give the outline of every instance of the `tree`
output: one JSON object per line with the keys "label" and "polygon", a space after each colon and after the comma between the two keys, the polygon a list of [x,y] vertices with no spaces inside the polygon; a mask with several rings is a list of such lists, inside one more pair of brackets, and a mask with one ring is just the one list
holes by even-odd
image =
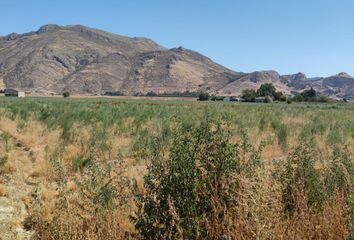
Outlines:
{"label": "tree", "polygon": [[208,101],[210,97],[210,95],[209,94],[205,92],[202,92],[199,94],[198,101]]}
{"label": "tree", "polygon": [[311,87],[312,88],[308,90],[304,90],[301,94],[305,99],[307,102],[307,100],[315,98],[317,95],[316,91]]}
{"label": "tree", "polygon": [[246,89],[242,91],[242,98],[247,102],[255,102],[255,100],[257,96],[257,94],[255,90],[251,89]]}
{"label": "tree", "polygon": [[292,100],[296,102],[300,102],[304,101],[304,97],[300,94],[298,94],[294,96]]}
{"label": "tree", "polygon": [[257,93],[258,96],[263,96],[263,97],[267,96],[271,96],[274,97],[276,92],[276,88],[274,87],[272,83],[264,83],[266,84],[262,84],[258,90]]}
{"label": "tree", "polygon": [[156,97],[157,95],[158,94],[152,91],[149,92],[145,95],[148,97]]}
{"label": "tree", "polygon": [[62,94],[64,98],[66,98],[70,96],[70,93],[69,92],[65,92]]}
{"label": "tree", "polygon": [[274,98],[274,100],[279,101],[285,102],[287,99],[285,95],[281,92],[280,91],[276,91],[273,96]]}

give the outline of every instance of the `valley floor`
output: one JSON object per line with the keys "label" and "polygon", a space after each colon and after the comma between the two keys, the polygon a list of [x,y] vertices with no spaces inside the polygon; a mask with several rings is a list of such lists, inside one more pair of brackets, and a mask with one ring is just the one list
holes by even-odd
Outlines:
{"label": "valley floor", "polygon": [[[200,149],[192,156],[205,156],[226,146],[217,144],[225,137],[225,143],[237,156],[231,155],[242,167],[234,172],[242,186],[235,190],[238,197],[236,209],[238,213],[231,228],[213,232],[214,237],[223,231],[236,239],[296,239],[297,235],[304,239],[340,239],[354,233],[354,174],[349,171],[354,163],[354,105],[349,103],[333,104],[260,104],[209,102],[198,102],[192,99],[74,97],[69,99],[45,97],[8,98],[0,96],[0,239],[50,239],[51,234],[58,234],[55,239],[97,239],[107,234],[114,239],[148,239],[131,217],[139,218],[137,192],[147,197],[151,194],[146,176],[152,176],[153,162],[160,158],[167,162],[187,158],[177,154],[193,149]],[[293,218],[284,213],[284,186],[302,186],[305,176],[286,175],[281,182],[277,173],[285,173],[289,166],[293,167],[293,172],[309,171],[298,164],[302,161],[315,163],[312,167],[306,165],[318,179],[312,180],[322,187],[321,212],[306,202],[313,195],[306,195],[312,185],[305,182],[304,188],[293,192],[294,209]],[[167,212],[177,214],[179,221],[183,221],[183,211],[179,209],[178,200],[171,195],[173,207]],[[335,179],[343,173],[345,177],[338,180],[342,185],[332,182],[336,186],[333,194],[326,179]],[[248,161],[255,160],[261,163],[248,178]],[[211,129],[206,130],[202,128],[204,121],[210,122]],[[181,224],[178,229],[185,234],[188,230]],[[201,132],[208,141],[197,140]],[[186,144],[183,150],[173,147]],[[96,232],[98,226],[104,233]],[[162,165],[169,174],[168,166]],[[300,158],[307,154],[309,159]],[[296,156],[302,150],[304,155]],[[212,155],[211,160],[219,158]],[[216,130],[219,123],[220,133]],[[202,143],[209,147],[204,149]],[[107,212],[108,206],[113,208]]]}

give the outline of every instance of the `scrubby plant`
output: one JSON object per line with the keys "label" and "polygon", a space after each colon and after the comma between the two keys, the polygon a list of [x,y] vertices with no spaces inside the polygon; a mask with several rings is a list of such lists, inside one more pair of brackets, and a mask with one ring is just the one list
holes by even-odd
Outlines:
{"label": "scrubby plant", "polygon": [[5,166],[7,163],[7,159],[4,157],[0,156],[0,178],[1,176],[4,172],[5,168]]}
{"label": "scrubby plant", "polygon": [[[7,173],[12,164],[21,170],[21,163],[32,153],[19,144],[10,145],[18,140],[28,143],[39,157],[32,164],[44,174],[35,178],[41,183],[31,197],[39,199],[38,211],[33,211],[32,205],[28,205],[33,221],[28,223],[42,239],[141,239],[143,232],[147,238],[166,238],[227,239],[334,239],[348,239],[353,228],[354,211],[353,190],[353,163],[354,109],[352,104],[331,103],[327,104],[239,104],[199,103],[187,100],[159,101],[111,98],[80,98],[69,100],[58,98],[33,98],[21,101],[16,98],[0,98],[0,130],[9,134],[10,151],[6,154],[6,145],[0,137],[0,156],[9,161],[0,171]],[[128,170],[124,175],[137,180],[136,209],[130,197],[129,206],[119,207],[119,196],[132,197],[123,192],[112,190],[111,184],[119,181],[112,180],[107,188],[99,189],[109,182],[109,178],[97,178],[99,188],[92,188],[93,165],[103,169],[110,164],[112,176],[122,166],[115,161],[117,153],[124,160]],[[141,223],[136,229],[128,219],[129,214],[135,216],[134,224]],[[267,144],[263,153],[258,148],[265,140]],[[44,192],[55,192],[54,200]],[[146,170],[147,175],[142,187],[142,178]],[[45,152],[42,146],[34,144],[46,144]],[[25,122],[23,130],[17,128]],[[303,140],[308,138],[313,138],[313,142]],[[207,110],[209,120],[204,119]],[[57,209],[54,213],[53,200]],[[119,223],[123,218],[125,225]],[[17,155],[23,150],[24,155]]]}
{"label": "scrubby plant", "polygon": [[354,193],[354,164],[351,157],[347,146],[342,147],[338,145],[334,149],[333,153],[330,159],[326,163],[325,180],[326,192],[331,196],[336,192],[334,191],[339,191],[343,193],[347,197]]}
{"label": "scrubby plant", "polygon": [[230,133],[222,128],[221,124],[209,121],[204,119],[197,129],[181,129],[175,134],[168,161],[161,153],[160,143],[155,141],[153,146],[154,152],[149,165],[148,172],[144,179],[144,192],[138,191],[135,199],[138,209],[133,219],[136,228],[144,239],[217,239],[225,234],[229,234],[232,228],[227,222],[232,220],[237,215],[231,209],[237,205],[237,198],[236,193],[238,184],[237,177],[241,171],[247,171],[252,176],[252,169],[259,164],[259,155],[249,153],[250,147],[246,142],[235,145],[230,142]]}
{"label": "scrubby plant", "polygon": [[1,138],[5,146],[5,150],[8,151],[9,151],[11,147],[10,144],[10,135],[9,133],[5,131],[6,132],[2,132],[0,135]]}
{"label": "scrubby plant", "polygon": [[129,182],[124,176],[124,168],[121,159],[116,160],[114,170],[109,162],[101,161],[93,156],[88,156],[92,160],[87,163],[86,167],[82,169],[80,175],[72,180],[71,185],[68,185],[68,179],[64,184],[60,184],[59,192],[51,218],[47,218],[41,215],[40,210],[41,200],[40,196],[41,192],[39,187],[33,195],[33,202],[32,211],[25,221],[24,224],[27,229],[34,231],[32,239],[98,239],[130,239],[126,232],[120,225],[119,212],[120,208],[126,204],[129,194],[127,190]]}
{"label": "scrubby plant", "polygon": [[260,87],[257,91],[257,95],[260,96],[272,96],[272,97],[276,95],[276,89],[273,85],[272,83],[265,83],[260,86]]}
{"label": "scrubby plant", "polygon": [[287,148],[287,143],[288,133],[287,126],[284,124],[278,119],[273,119],[271,123],[272,128],[275,130],[278,141],[279,146],[281,147],[284,152]]}
{"label": "scrubby plant", "polygon": [[257,92],[255,90],[251,89],[246,89],[242,91],[242,98],[247,102],[254,102],[257,96]]}
{"label": "scrubby plant", "polygon": [[316,159],[316,154],[313,148],[313,144],[310,140],[304,141],[290,153],[280,169],[277,167],[275,174],[277,180],[282,186],[282,200],[284,212],[291,215],[294,211],[297,204],[297,194],[303,191],[306,196],[308,206],[314,209],[321,209],[324,198],[324,186],[319,173],[315,167]]}
{"label": "scrubby plant", "polygon": [[198,97],[198,100],[201,101],[208,101],[210,97],[209,93],[203,92],[201,92]]}

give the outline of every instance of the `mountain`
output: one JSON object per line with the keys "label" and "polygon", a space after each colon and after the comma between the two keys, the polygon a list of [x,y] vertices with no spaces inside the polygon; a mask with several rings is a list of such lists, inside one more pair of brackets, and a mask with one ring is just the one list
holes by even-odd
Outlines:
{"label": "mountain", "polygon": [[343,72],[336,75],[329,77],[325,78],[321,78],[311,82],[308,85],[313,88],[322,93],[330,96],[334,96],[342,98],[349,98],[353,99],[354,97],[354,78],[348,74]]}
{"label": "mountain", "polygon": [[354,98],[354,78],[344,72],[327,78],[317,78],[309,79],[302,73],[282,76],[274,71],[261,71],[250,73],[235,72],[216,63],[205,56],[182,47],[167,49],[149,39],[140,37],[130,38],[79,25],[68,26],[46,25],[35,31],[23,34],[13,33],[0,38],[0,88],[17,88],[23,90],[45,94],[50,92],[59,93],[66,91],[76,94],[100,95],[108,91],[120,91],[126,94],[145,93],[152,91],[160,93],[165,92],[206,91],[213,94],[228,95],[239,95],[245,88],[258,88],[262,83],[271,82],[280,90],[288,94],[301,91],[311,87],[322,93],[338,97]]}
{"label": "mountain", "polygon": [[146,38],[130,38],[113,34],[79,25],[71,26],[45,25],[37,31],[24,34],[12,34],[0,38],[0,82],[4,83],[6,87],[13,87],[29,91],[44,92],[60,92],[67,91],[80,94],[102,94],[107,91],[120,90],[129,94],[139,92],[158,91],[163,92],[180,91],[214,90],[238,77],[240,74],[230,70],[215,63],[205,56],[183,48],[167,49]]}
{"label": "mountain", "polygon": [[130,59],[144,52],[160,50],[165,49],[147,38],[130,38],[116,35],[78,25],[65,27],[54,25],[46,25],[41,27],[38,31],[24,34],[11,34],[5,37],[0,38],[0,77],[7,87],[14,87],[27,90],[38,91],[47,91],[60,92],[66,87],[74,87],[72,92],[83,93],[98,93],[105,88],[118,88],[125,79],[125,75],[130,69]]}

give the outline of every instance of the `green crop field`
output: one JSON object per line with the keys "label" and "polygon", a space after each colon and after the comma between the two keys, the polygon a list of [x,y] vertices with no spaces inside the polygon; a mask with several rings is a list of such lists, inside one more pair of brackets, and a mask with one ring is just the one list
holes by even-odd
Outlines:
{"label": "green crop field", "polygon": [[354,235],[354,105],[350,103],[280,103],[264,104],[248,103],[200,102],[184,99],[165,101],[161,100],[110,98],[58,98],[28,97],[24,98],[0,97],[0,195],[26,205],[26,214],[15,219],[32,231],[36,239],[352,239]]}

